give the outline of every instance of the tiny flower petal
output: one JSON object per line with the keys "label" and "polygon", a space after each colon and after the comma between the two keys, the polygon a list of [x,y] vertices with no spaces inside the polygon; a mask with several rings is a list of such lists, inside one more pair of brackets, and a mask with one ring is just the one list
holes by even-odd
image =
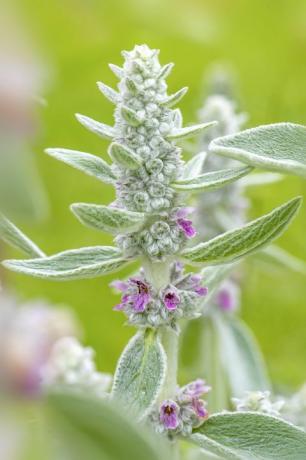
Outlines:
{"label": "tiny flower petal", "polygon": [[179,226],[183,231],[186,237],[189,238],[193,238],[196,234],[197,233],[193,225],[192,221],[181,218],[180,217],[177,221],[177,222]]}
{"label": "tiny flower petal", "polygon": [[163,298],[163,301],[167,309],[171,311],[176,309],[180,302],[180,298],[177,293],[173,290],[168,289],[165,294]]}
{"label": "tiny flower petal", "polygon": [[174,430],[178,427],[179,423],[179,406],[172,400],[167,400],[162,403],[162,404],[160,408],[160,421],[164,426],[166,429],[170,430]]}
{"label": "tiny flower petal", "polygon": [[196,398],[192,401],[192,405],[195,412],[197,416],[201,418],[205,418],[208,416],[208,412],[205,407],[205,404],[203,400],[197,399]]}
{"label": "tiny flower petal", "polygon": [[114,280],[114,281],[110,283],[110,287],[111,287],[119,291],[123,292],[127,291],[128,287],[129,286],[127,282],[124,282],[120,280]]}
{"label": "tiny flower petal", "polygon": [[176,213],[176,216],[178,219],[183,218],[183,219],[190,214],[194,212],[195,208],[191,207],[182,207],[184,208],[180,208]]}
{"label": "tiny flower petal", "polygon": [[208,293],[208,288],[206,287],[200,286],[195,288],[195,292],[200,296],[206,296]]}

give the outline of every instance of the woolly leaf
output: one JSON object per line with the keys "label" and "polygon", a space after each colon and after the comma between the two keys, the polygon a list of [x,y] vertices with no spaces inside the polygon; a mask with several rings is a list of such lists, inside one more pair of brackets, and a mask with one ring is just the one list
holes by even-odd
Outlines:
{"label": "woolly leaf", "polygon": [[283,172],[294,174],[306,178],[306,127],[301,125],[290,123],[279,123],[277,124],[265,125],[243,131],[239,133],[215,139],[212,141],[209,148],[211,152],[239,160],[252,166]]}
{"label": "woolly leaf", "polygon": [[128,124],[134,127],[138,127],[141,123],[141,121],[135,111],[126,106],[122,106],[121,109],[121,114],[122,116]]}
{"label": "woolly leaf", "polygon": [[216,325],[218,332],[220,344],[220,349],[222,350],[221,357],[223,365],[231,391],[231,395],[239,398],[243,396],[246,391],[260,390],[261,391],[270,389],[270,384],[261,351],[253,334],[244,322],[237,317],[232,316],[216,315]]}
{"label": "woolly leaf", "polygon": [[121,100],[119,93],[107,85],[102,82],[97,82],[97,85],[102,94],[111,102],[114,104],[118,104]]}
{"label": "woolly leaf", "polygon": [[182,89],[160,101],[160,103],[161,105],[169,107],[169,108],[177,104],[184,96],[187,92],[188,91],[188,87],[183,87]]}
{"label": "woolly leaf", "polygon": [[114,247],[102,246],[88,247],[64,251],[48,257],[24,260],[7,260],[2,263],[5,267],[13,271],[29,275],[34,277],[57,280],[68,280],[88,278],[94,278],[120,269],[130,261],[123,258],[119,249]]}
{"label": "woolly leaf", "polygon": [[116,179],[116,177],[112,170],[110,165],[106,163],[103,159],[91,154],[68,149],[56,148],[51,148],[44,150],[47,154],[77,169],[106,183],[113,183]]}
{"label": "woolly leaf", "polygon": [[144,214],[114,207],[110,207],[101,205],[82,203],[78,203],[70,206],[72,211],[82,223],[92,228],[102,231],[116,234],[119,233],[125,233],[138,230],[142,225],[144,221]]}
{"label": "woolly leaf", "polygon": [[99,135],[101,137],[110,140],[112,140],[115,134],[114,128],[110,126],[83,115],[79,114],[76,114],[76,117],[79,122],[86,128],[90,131],[94,133]]}
{"label": "woolly leaf", "polygon": [[239,183],[242,187],[257,186],[274,183],[279,181],[283,179],[285,177],[281,174],[272,172],[264,172],[262,173],[258,173],[252,174],[242,179]]}
{"label": "woolly leaf", "polygon": [[27,255],[31,257],[44,257],[45,255],[43,251],[32,241],[19,229],[10,221],[2,214],[0,212],[0,238],[8,244],[15,248],[20,250]]}
{"label": "woolly leaf", "polygon": [[139,90],[138,91],[138,87],[135,81],[130,78],[126,77],[125,79],[125,83],[128,90],[133,94],[137,94]]}
{"label": "woolly leaf", "polygon": [[120,79],[124,77],[124,72],[123,68],[120,67],[114,64],[111,64],[110,62],[109,67],[114,74]]}
{"label": "woolly leaf", "polygon": [[159,79],[166,79],[170,74],[174,66],[174,63],[169,63],[162,67],[158,76]]}
{"label": "woolly leaf", "polygon": [[156,402],[164,381],[166,372],[166,356],[163,348],[161,344],[156,330],[149,329],[144,332],[140,331],[131,339],[121,356],[118,363],[114,378],[114,384],[112,392],[112,398],[122,401],[126,408],[139,412],[141,419],[145,416]]}
{"label": "woolly leaf", "polygon": [[162,440],[158,439],[143,426],[137,425],[131,414],[124,412],[122,408],[102,398],[97,399],[92,396],[74,392],[58,392],[47,395],[48,420],[48,430],[53,438],[56,438],[57,454],[51,458],[70,460],[82,460],[86,458],[93,460],[124,460],[128,459],[139,460],[165,460],[170,457]]}
{"label": "woolly leaf", "polygon": [[177,108],[173,110],[171,115],[173,123],[175,128],[179,129],[181,128],[183,123],[183,119],[182,114],[180,109]]}
{"label": "woolly leaf", "polygon": [[181,252],[182,257],[192,264],[203,264],[210,265],[230,263],[236,260],[260,249],[278,237],[285,229],[296,215],[301,203],[301,198],[297,197],[282,205],[265,215],[251,222],[240,228],[229,231],[218,236],[204,243],[201,243],[195,247],[187,248]]}
{"label": "woolly leaf", "polygon": [[258,413],[246,412],[237,412],[231,413],[216,414],[212,416],[200,427],[196,429],[189,439],[202,448],[227,460],[236,459],[245,460],[269,460],[273,459],[284,460],[292,459],[297,460],[302,460],[305,458],[306,446],[306,432],[280,419],[271,416]]}
{"label": "woolly leaf", "polygon": [[108,152],[113,161],[119,165],[125,168],[132,169],[136,169],[140,167],[142,163],[142,158],[134,152],[129,148],[121,144],[115,142],[110,145]]}
{"label": "woolly leaf", "polygon": [[242,168],[235,168],[223,170],[209,172],[193,178],[189,179],[184,179],[178,180],[174,183],[171,184],[173,188],[183,191],[210,191],[218,189],[227,185],[235,181],[248,174],[253,170],[249,167],[244,167]]}
{"label": "woolly leaf", "polygon": [[186,127],[172,131],[173,132],[166,136],[170,140],[175,140],[186,139],[195,136],[199,134],[206,129],[215,125],[217,122],[213,121],[208,123],[203,123],[196,125],[188,127]]}
{"label": "woolly leaf", "polygon": [[265,263],[268,265],[270,272],[271,266],[279,267],[291,270],[294,272],[306,275],[306,262],[294,256],[283,249],[275,245],[270,245],[262,250],[255,254],[255,260]]}
{"label": "woolly leaf", "polygon": [[204,162],[207,156],[206,152],[200,152],[185,164],[182,176],[183,179],[193,179],[201,174],[203,169]]}

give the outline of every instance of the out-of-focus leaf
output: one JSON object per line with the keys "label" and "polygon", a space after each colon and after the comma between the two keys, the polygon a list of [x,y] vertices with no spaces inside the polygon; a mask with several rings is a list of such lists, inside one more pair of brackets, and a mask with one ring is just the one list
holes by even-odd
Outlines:
{"label": "out-of-focus leaf", "polygon": [[270,267],[274,265],[274,266],[291,270],[294,272],[306,275],[306,262],[292,255],[283,249],[275,245],[270,245],[257,253],[253,255],[255,260],[266,264]]}
{"label": "out-of-focus leaf", "polygon": [[156,330],[147,330],[138,332],[130,341],[120,357],[114,378],[114,383],[112,393],[113,398],[121,401],[124,406],[131,409],[142,417],[148,412],[156,400],[162,387],[165,378],[166,370],[166,356],[158,335]]}
{"label": "out-of-focus leaf", "polygon": [[8,244],[20,250],[27,255],[31,257],[44,257],[45,255],[43,251],[32,241],[19,229],[10,221],[2,214],[0,212],[0,238]]}
{"label": "out-of-focus leaf", "polygon": [[53,435],[56,442],[59,459],[72,460],[125,460],[129,459],[138,460],[165,460],[169,458],[168,453],[162,439],[158,439],[143,426],[135,423],[135,419],[132,412],[127,413],[123,408],[101,399],[96,399],[80,394],[56,393],[49,396],[48,404],[53,423]]}
{"label": "out-of-focus leaf", "polygon": [[207,155],[206,152],[201,152],[191,158],[185,165],[183,171],[182,178],[185,179],[192,179],[198,176],[202,173],[204,161],[205,161]]}
{"label": "out-of-focus leaf", "polygon": [[306,127],[301,125],[290,123],[278,123],[276,124],[264,125],[254,128],[245,130],[236,134],[226,136],[215,139],[210,143],[209,150],[212,152],[233,158],[256,167],[294,174],[306,178]]}
{"label": "out-of-focus leaf", "polygon": [[213,122],[199,124],[197,125],[177,129],[171,132],[167,137],[170,140],[175,140],[186,139],[195,136],[199,134],[206,129],[210,127],[215,125],[216,123],[215,121],[211,121]]}

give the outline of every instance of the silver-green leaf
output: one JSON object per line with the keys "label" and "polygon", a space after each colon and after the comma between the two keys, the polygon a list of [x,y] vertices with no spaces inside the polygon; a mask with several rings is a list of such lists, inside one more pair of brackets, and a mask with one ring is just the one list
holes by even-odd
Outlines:
{"label": "silver-green leaf", "polygon": [[71,204],[71,210],[82,223],[94,229],[114,234],[122,233],[126,233],[138,230],[143,225],[144,219],[144,214],[142,213],[130,211],[124,209],[108,206],[84,203]]}
{"label": "silver-green leaf", "polygon": [[140,125],[142,120],[140,119],[135,111],[126,106],[122,106],[121,109],[121,115],[130,126],[137,127]]}
{"label": "silver-green leaf", "polygon": [[201,174],[203,170],[203,167],[207,154],[206,152],[201,152],[191,158],[185,165],[183,170],[182,177],[184,179],[193,179]]}
{"label": "silver-green leaf", "polygon": [[167,64],[161,68],[161,69],[158,76],[159,79],[166,79],[170,74],[174,66],[174,63],[169,63]]}
{"label": "silver-green leaf", "polygon": [[176,182],[171,184],[173,188],[174,188],[183,192],[188,191],[192,192],[195,191],[212,191],[218,189],[238,180],[251,172],[253,168],[247,167],[241,168],[235,168],[216,171],[205,173],[193,178],[176,180]]}
{"label": "silver-green leaf", "polygon": [[148,413],[156,401],[162,387],[166,373],[166,356],[158,335],[157,331],[149,329],[148,330],[139,332],[132,338],[120,357],[114,377],[114,384],[112,392],[112,397],[123,402],[126,407],[138,412],[142,418]]}
{"label": "silver-green leaf", "polygon": [[140,167],[142,163],[142,158],[134,152],[129,148],[121,144],[115,142],[110,145],[108,152],[113,161],[119,165],[125,168],[132,169],[136,169]]}
{"label": "silver-green leaf", "polygon": [[268,377],[263,357],[256,340],[253,334],[244,322],[237,317],[233,316],[216,315],[215,319],[220,343],[220,349],[222,350],[221,357],[230,389],[231,395],[238,398],[243,396],[246,391],[257,391],[270,390],[271,386]]}
{"label": "silver-green leaf", "polygon": [[125,259],[118,248],[106,246],[97,246],[95,247],[88,247],[64,251],[48,257],[23,260],[7,260],[2,263],[5,267],[13,271],[44,279],[57,280],[69,280],[91,278],[95,278],[120,269],[130,261]]}
{"label": "silver-green leaf", "polygon": [[224,233],[208,241],[182,251],[181,255],[185,260],[191,264],[203,264],[210,265],[225,264],[237,260],[262,248],[275,239],[283,232],[298,212],[302,199],[299,196],[278,207],[269,213],[257,219],[250,222],[244,226]]}
{"label": "silver-green leaf", "polygon": [[267,265],[270,272],[271,266],[278,267],[284,269],[288,269],[305,276],[306,274],[306,262],[293,255],[289,253],[283,249],[275,245],[271,245],[258,252],[254,255],[255,260],[263,263]]}
{"label": "silver-green leaf", "polygon": [[259,186],[267,184],[271,184],[277,182],[278,182],[284,178],[284,175],[274,172],[261,172],[263,173],[258,173],[252,174],[242,179],[239,183],[240,186],[245,187]]}
{"label": "silver-green leaf", "polygon": [[45,255],[43,251],[32,241],[18,228],[8,219],[2,214],[0,212],[0,238],[5,242],[13,247],[18,249],[27,255],[31,257],[44,257]]}
{"label": "silver-green leaf", "polygon": [[182,128],[174,130],[169,134],[168,133],[167,138],[170,140],[175,140],[186,139],[195,136],[199,134],[206,129],[213,126],[218,122],[214,121],[211,121],[213,122],[203,123],[196,125]]}
{"label": "silver-green leaf", "polygon": [[73,150],[68,149],[56,148],[49,148],[45,150],[47,154],[75,168],[106,183],[114,183],[116,177],[109,164],[102,159],[96,156],[91,154]]}
{"label": "silver-green leaf", "polygon": [[184,96],[187,92],[188,91],[188,87],[183,87],[182,89],[160,101],[160,103],[161,105],[169,107],[169,108],[177,104]]}
{"label": "silver-green leaf", "polygon": [[117,104],[121,101],[121,98],[119,93],[107,85],[102,82],[97,82],[97,85],[102,94],[111,102],[116,105]]}
{"label": "silver-green leaf", "polygon": [[214,453],[220,457],[227,460],[233,459],[248,460],[270,460],[274,459],[281,460],[304,460],[306,453],[306,432],[299,428],[280,419],[267,415],[251,412],[238,412],[234,413],[228,413],[216,414],[210,417],[201,427],[197,428],[190,438],[191,441],[209,452]]}
{"label": "silver-green leaf", "polygon": [[245,130],[239,133],[214,139],[208,148],[211,152],[239,160],[252,166],[293,174],[306,178],[306,126],[290,123],[278,123],[276,124],[264,125],[254,128]]}
{"label": "silver-green leaf", "polygon": [[103,138],[110,140],[112,140],[115,134],[114,128],[101,122],[99,122],[89,117],[80,114],[76,114],[76,117],[79,122],[86,128],[90,131],[98,135]]}
{"label": "silver-green leaf", "polygon": [[[91,460],[124,460],[128,459],[139,460],[164,460],[169,459],[169,452],[164,442],[145,426],[137,424],[135,419],[131,413],[126,413],[122,408],[107,400],[69,391],[71,392],[54,392],[46,396],[48,412],[43,419],[50,435],[48,440],[55,451],[52,459],[81,460],[87,458]],[[44,454],[42,458],[51,458],[46,454],[48,445],[44,445]],[[34,427],[42,431],[40,426],[34,422]],[[33,417],[38,419],[42,417]]]}

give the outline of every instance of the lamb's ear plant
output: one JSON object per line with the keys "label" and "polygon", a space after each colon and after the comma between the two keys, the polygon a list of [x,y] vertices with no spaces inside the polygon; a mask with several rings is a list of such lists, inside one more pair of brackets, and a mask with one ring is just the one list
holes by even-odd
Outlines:
{"label": "lamb's ear plant", "polygon": [[[212,128],[215,124],[214,120],[183,128],[181,112],[173,107],[185,93],[185,89],[168,96],[166,78],[172,70],[173,64],[160,65],[157,51],[142,45],[123,53],[124,67],[110,66],[120,81],[116,91],[100,83],[98,88],[115,106],[115,124],[110,126],[82,115],[77,115],[78,120],[89,130],[110,141],[108,152],[112,164],[86,153],[54,148],[48,149],[47,153],[115,187],[116,201],[110,205],[86,203],[73,203],[71,210],[83,224],[114,235],[114,246],[102,246],[73,249],[52,255],[20,260],[9,260],[2,262],[8,269],[40,278],[61,280],[97,277],[118,270],[136,259],[142,264],[139,272],[127,280],[113,282],[112,286],[123,294],[121,301],[115,308],[127,315],[128,323],[138,329],[119,359],[110,398],[125,411],[132,411],[141,424],[148,423],[159,433],[170,440],[174,459],[179,457],[178,441],[181,437],[222,458],[245,458],[246,453],[253,457],[268,458],[278,445],[279,458],[288,458],[292,452],[306,452],[306,434],[295,427],[268,415],[248,414],[218,414],[209,418],[206,405],[202,398],[210,389],[200,378],[180,388],[177,382],[179,323],[181,319],[191,319],[200,316],[201,301],[208,293],[204,274],[208,274],[212,290],[225,266],[261,249],[280,235],[292,221],[300,206],[301,198],[294,198],[255,220],[211,239],[192,245],[189,241],[197,234],[189,215],[192,211],[187,204],[188,194],[219,189],[247,175],[253,169],[249,167],[229,167],[215,173],[200,171],[201,156],[195,161],[186,164],[181,157],[180,141]],[[184,263],[201,268],[207,266],[203,273],[184,272]],[[85,430],[93,423],[85,415],[80,428]],[[263,453],[262,438],[266,439],[267,456]],[[241,437],[241,429],[247,425],[248,429],[245,436]]]}

